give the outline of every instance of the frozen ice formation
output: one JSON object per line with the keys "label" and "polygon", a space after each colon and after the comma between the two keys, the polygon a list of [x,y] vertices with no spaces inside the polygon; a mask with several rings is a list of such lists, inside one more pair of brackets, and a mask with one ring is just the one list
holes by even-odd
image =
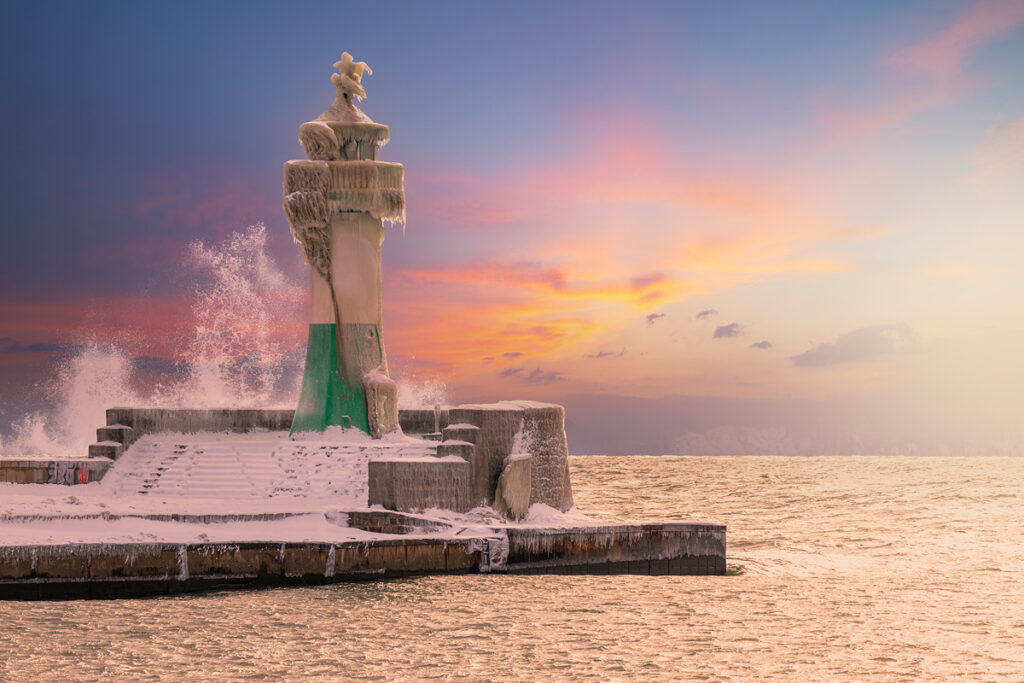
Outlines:
{"label": "frozen ice formation", "polygon": [[381,328],[381,247],[384,237],[384,222],[405,222],[404,174],[401,164],[377,161],[378,149],[389,139],[388,127],[371,121],[353,102],[366,96],[361,77],[372,72],[365,62],[355,62],[349,53],[344,52],[331,79],[336,88],[334,103],[315,120],[301,124],[298,135],[308,160],[290,161],[284,165],[284,207],[294,239],[302,245],[304,258],[311,269],[311,315],[305,374],[292,431],[322,431],[330,426],[357,427],[377,438],[398,429],[396,384],[389,378]]}

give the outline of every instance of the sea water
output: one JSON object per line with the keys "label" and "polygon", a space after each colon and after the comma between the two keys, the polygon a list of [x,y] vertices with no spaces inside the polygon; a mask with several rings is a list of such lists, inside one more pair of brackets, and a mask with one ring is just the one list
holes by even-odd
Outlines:
{"label": "sea water", "polygon": [[596,517],[619,520],[699,519],[728,524],[728,576],[718,577],[620,576],[441,576],[319,587],[98,602],[0,603],[0,680],[50,680],[84,678],[361,680],[450,678],[464,680],[766,679],[789,680],[1024,680],[1024,458],[834,457],[582,457],[570,459],[577,506]]}

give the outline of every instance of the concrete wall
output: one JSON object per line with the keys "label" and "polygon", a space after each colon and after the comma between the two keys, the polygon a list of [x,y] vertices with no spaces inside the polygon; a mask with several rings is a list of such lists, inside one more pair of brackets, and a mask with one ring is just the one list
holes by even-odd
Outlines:
{"label": "concrete wall", "polygon": [[[212,431],[246,432],[256,429],[272,431],[286,431],[290,429],[295,410],[285,409],[214,409],[210,410],[190,409],[134,408],[119,407],[106,410],[107,425],[122,425],[132,428],[132,438],[136,439],[143,434],[161,431],[179,431],[183,432]],[[399,418],[403,431],[408,434],[422,434],[434,431],[434,410],[399,410]],[[441,409],[440,427],[444,428],[449,422],[448,409]]]}
{"label": "concrete wall", "polygon": [[615,565],[627,570],[632,563],[645,563],[649,569],[645,571],[638,565],[635,573],[694,574],[725,574],[726,528],[721,525],[698,523],[666,523],[634,525],[617,524],[571,529],[508,528],[507,571],[550,569],[565,565]]}
{"label": "concrete wall", "polygon": [[[695,523],[637,524],[564,529],[510,528],[490,530],[484,537],[470,533],[458,538],[382,538],[364,542],[324,543],[217,543],[195,544],[134,543],[0,546],[0,599],[56,599],[124,597],[243,587],[325,583],[411,575],[479,572],[558,574],[725,574],[725,526]],[[397,528],[418,528],[421,520],[371,511],[363,522]]]}
{"label": "concrete wall", "polygon": [[542,503],[562,511],[572,508],[573,501],[568,464],[568,450],[564,427],[564,409],[558,405],[524,401],[510,402],[493,404],[463,405],[449,410],[450,429],[459,424],[469,424],[479,427],[480,432],[471,461],[470,481],[472,504],[493,504],[495,490],[507,457],[515,451],[529,453],[532,457],[531,492],[530,504]]}
{"label": "concrete wall", "polygon": [[260,429],[271,431],[289,431],[295,410],[229,409],[186,409],[130,408],[119,407],[106,410],[107,425],[122,425],[132,428],[135,440],[143,434],[167,431],[190,433],[205,431],[242,433]]}
{"label": "concrete wall", "polygon": [[[402,431],[409,435],[420,435],[435,432],[435,417],[433,409],[401,409],[399,413],[399,419]],[[438,432],[449,425],[449,412],[448,408],[442,408],[438,417]]]}
{"label": "concrete wall", "polygon": [[459,458],[429,458],[403,458],[372,460],[368,462],[368,505],[382,505],[385,509],[410,512],[434,508],[464,512],[472,508],[469,496],[469,463]]}
{"label": "concrete wall", "polygon": [[0,599],[58,599],[123,597],[135,595],[156,595],[226,588],[329,583],[339,581],[364,580],[433,573],[459,573],[471,571],[477,566],[478,552],[470,548],[470,541],[401,538],[370,543],[354,542],[336,544],[316,543],[152,544],[78,544],[63,546],[24,546],[0,547]]}
{"label": "concrete wall", "polygon": [[108,459],[64,459],[20,458],[14,457],[0,459],[0,482],[74,485],[88,483],[100,480],[113,463]]}

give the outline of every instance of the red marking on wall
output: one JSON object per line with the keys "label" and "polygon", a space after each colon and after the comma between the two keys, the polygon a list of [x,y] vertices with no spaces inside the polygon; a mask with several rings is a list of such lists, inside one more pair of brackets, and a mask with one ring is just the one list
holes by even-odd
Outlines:
{"label": "red marking on wall", "polygon": [[89,479],[89,471],[86,469],[77,469],[78,477],[78,483],[83,484],[88,483]]}

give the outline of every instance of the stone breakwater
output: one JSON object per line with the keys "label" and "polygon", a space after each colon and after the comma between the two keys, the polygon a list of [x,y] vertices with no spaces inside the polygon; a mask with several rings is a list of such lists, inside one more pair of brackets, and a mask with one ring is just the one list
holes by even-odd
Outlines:
{"label": "stone breakwater", "polygon": [[[0,599],[103,598],[281,585],[316,584],[414,575],[464,573],[629,574],[725,574],[726,527],[702,523],[608,524],[585,517],[574,509],[562,407],[523,400],[400,413],[404,433],[377,440],[356,430],[288,435],[291,411],[111,408],[88,459],[53,460],[22,458],[0,470],[18,477],[7,481],[44,486],[1,485],[10,497],[0,500]],[[102,481],[92,479],[91,463],[104,466]],[[65,483],[89,483],[66,496]]]}
{"label": "stone breakwater", "polygon": [[294,585],[310,585],[419,575],[473,573],[703,575],[725,575],[725,526],[696,523],[678,523],[557,528],[500,527],[487,529],[458,528],[436,521],[377,511],[357,511],[350,513],[328,513],[330,520],[365,528],[376,535],[372,539],[344,542],[134,543],[86,543],[0,547],[0,598],[25,600],[97,598],[162,595],[200,591]]}

